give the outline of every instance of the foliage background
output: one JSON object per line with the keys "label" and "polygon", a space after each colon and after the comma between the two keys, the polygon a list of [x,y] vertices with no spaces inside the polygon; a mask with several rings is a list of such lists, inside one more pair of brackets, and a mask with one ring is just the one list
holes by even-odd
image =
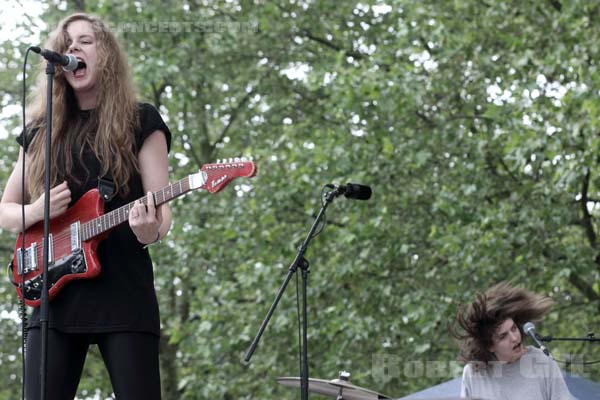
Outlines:
{"label": "foliage background", "polygon": [[[460,304],[503,279],[553,297],[557,305],[538,330],[557,336],[581,336],[598,331],[600,303],[598,230],[599,138],[599,3],[590,0],[490,1],[483,0],[285,1],[56,1],[40,2],[41,16],[16,20],[17,38],[0,37],[0,97],[4,135],[0,149],[0,179],[5,182],[18,153],[14,137],[20,130],[20,66],[30,35],[40,30],[42,38],[65,16],[79,9],[101,16],[119,36],[129,58],[141,98],[158,106],[174,134],[170,175],[178,179],[219,158],[250,154],[260,167],[256,179],[236,181],[216,197],[196,192],[173,204],[175,222],[167,240],[152,249],[162,316],[161,362],[164,399],[224,399],[295,398],[298,394],[275,383],[276,376],[298,376],[296,295],[292,280],[249,366],[240,362],[319,208],[321,187],[326,183],[358,182],[371,185],[375,194],[368,202],[337,200],[328,210],[328,226],[312,243],[307,255],[311,265],[309,289],[309,356],[311,377],[334,379],[340,370],[350,370],[352,383],[398,397],[459,375],[456,344],[446,330]],[[17,305],[11,283],[0,285],[0,398],[18,399],[20,387],[19,325],[15,320]],[[110,398],[111,387],[96,351],[90,354],[80,389],[79,398]],[[600,348],[587,344],[552,342],[551,349],[561,360],[600,360]],[[600,381],[599,365],[573,365],[566,368]],[[11,258],[14,237],[3,231],[0,249],[5,260]]]}

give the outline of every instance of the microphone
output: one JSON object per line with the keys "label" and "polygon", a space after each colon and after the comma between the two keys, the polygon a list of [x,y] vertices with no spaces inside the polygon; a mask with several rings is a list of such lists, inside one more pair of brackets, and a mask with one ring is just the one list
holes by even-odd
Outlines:
{"label": "microphone", "polygon": [[539,349],[543,351],[546,355],[550,357],[550,354],[547,348],[542,344],[540,340],[537,336],[535,329],[535,325],[531,322],[527,322],[522,326],[524,333],[531,337]]}
{"label": "microphone", "polygon": [[369,200],[373,192],[369,186],[353,183],[348,183],[345,185],[337,185],[329,184],[325,186],[335,189],[335,195],[339,196],[343,194],[346,198],[360,200]]}
{"label": "microphone", "polygon": [[35,46],[31,46],[30,49],[34,52],[39,54],[43,57],[50,62],[58,64],[62,66],[63,70],[68,71],[74,71],[78,68],[79,62],[75,56],[70,54],[66,55],[61,54],[50,50],[45,49]]}

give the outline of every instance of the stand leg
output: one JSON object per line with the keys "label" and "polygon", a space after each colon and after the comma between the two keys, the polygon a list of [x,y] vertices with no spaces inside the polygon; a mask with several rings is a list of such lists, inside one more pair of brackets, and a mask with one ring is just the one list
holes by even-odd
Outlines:
{"label": "stand leg", "polygon": [[302,400],[308,400],[309,376],[307,340],[307,331],[308,327],[307,320],[307,296],[308,274],[309,263],[306,259],[302,259],[300,267],[302,271],[302,315],[303,313],[302,322],[302,353],[301,378]]}

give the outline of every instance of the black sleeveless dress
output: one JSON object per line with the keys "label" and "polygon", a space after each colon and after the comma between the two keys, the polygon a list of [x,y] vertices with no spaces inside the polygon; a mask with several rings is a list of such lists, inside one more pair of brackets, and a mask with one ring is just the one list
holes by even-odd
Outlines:
{"label": "black sleeveless dress", "polygon": [[[50,303],[50,316],[49,327],[67,333],[145,332],[159,335],[160,329],[159,310],[154,285],[153,266],[147,249],[136,238],[126,221],[112,230],[107,238],[98,245],[98,255],[101,266],[101,273],[97,278],[73,281],[66,285]],[[68,182],[72,197],[71,206],[79,200],[84,193],[98,187],[98,176],[101,170],[99,162],[90,149],[84,149],[83,158],[77,161],[88,168],[75,168],[75,172],[80,183]],[[136,152],[140,150],[146,138],[157,130],[163,131],[170,150],[171,133],[154,106],[140,102],[139,107],[140,125],[136,132]],[[125,198],[118,195],[105,204],[105,212],[113,210],[140,198],[145,195],[139,174],[134,174],[130,181],[130,192]],[[39,327],[39,308],[34,308],[28,327]],[[90,111],[81,111],[82,118],[86,118]],[[22,146],[22,137],[17,140]]]}

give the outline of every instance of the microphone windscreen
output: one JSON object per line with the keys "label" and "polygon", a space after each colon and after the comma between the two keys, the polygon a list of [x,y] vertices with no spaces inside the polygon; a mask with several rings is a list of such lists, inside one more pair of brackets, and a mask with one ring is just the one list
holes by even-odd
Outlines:
{"label": "microphone windscreen", "polygon": [[69,62],[67,62],[69,63],[61,68],[66,71],[74,71],[78,68],[79,64],[79,62],[75,56],[71,54],[67,55],[66,56]]}
{"label": "microphone windscreen", "polygon": [[523,326],[523,332],[527,334],[530,334],[530,332],[535,330],[535,325],[531,322],[526,322]]}
{"label": "microphone windscreen", "polygon": [[368,186],[359,184],[351,183],[346,184],[346,189],[344,195],[348,198],[360,200],[367,200],[371,198],[372,192],[371,188]]}

